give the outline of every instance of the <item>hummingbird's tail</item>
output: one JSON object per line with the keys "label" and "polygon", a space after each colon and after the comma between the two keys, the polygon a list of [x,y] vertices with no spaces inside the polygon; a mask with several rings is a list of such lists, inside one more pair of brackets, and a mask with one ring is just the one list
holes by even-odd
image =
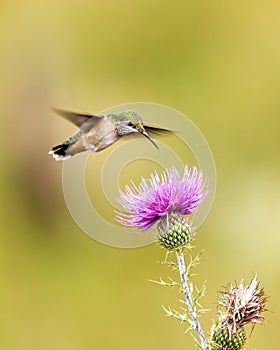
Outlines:
{"label": "hummingbird's tail", "polygon": [[57,161],[61,160],[65,160],[71,157],[71,155],[67,154],[66,153],[66,152],[70,145],[69,143],[63,143],[61,144],[56,146],[51,149],[48,153],[53,156],[53,158]]}

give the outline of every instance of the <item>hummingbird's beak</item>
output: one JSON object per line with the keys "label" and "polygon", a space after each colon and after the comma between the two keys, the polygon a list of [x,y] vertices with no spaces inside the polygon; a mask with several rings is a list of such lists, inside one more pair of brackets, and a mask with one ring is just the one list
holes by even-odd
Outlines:
{"label": "hummingbird's beak", "polygon": [[141,131],[142,135],[144,135],[158,150],[159,148],[153,139],[148,135],[146,131]]}

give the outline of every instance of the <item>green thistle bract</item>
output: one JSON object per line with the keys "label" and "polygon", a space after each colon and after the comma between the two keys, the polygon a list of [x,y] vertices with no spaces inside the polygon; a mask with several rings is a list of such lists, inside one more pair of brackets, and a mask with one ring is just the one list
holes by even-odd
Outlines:
{"label": "green thistle bract", "polygon": [[227,327],[218,325],[214,328],[213,333],[211,339],[211,348],[213,349],[222,350],[241,350],[246,341],[246,336],[244,328],[242,327],[233,335],[232,335]]}
{"label": "green thistle bract", "polygon": [[180,213],[171,213],[171,214],[162,218],[158,220],[157,226],[158,238],[161,245],[165,248],[169,250],[173,250],[190,242],[191,236],[190,228],[188,224],[184,218]]}

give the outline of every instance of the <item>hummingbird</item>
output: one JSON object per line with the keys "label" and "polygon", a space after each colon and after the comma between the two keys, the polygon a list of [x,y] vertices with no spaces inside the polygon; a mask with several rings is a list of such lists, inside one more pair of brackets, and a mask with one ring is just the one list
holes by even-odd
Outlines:
{"label": "hummingbird", "polygon": [[99,152],[113,144],[121,138],[130,135],[135,136],[142,135],[146,138],[158,149],[158,146],[148,133],[155,134],[170,132],[170,130],[145,125],[140,114],[135,111],[131,110],[124,111],[118,114],[113,113],[100,115],[100,116],[95,115],[78,113],[57,109],[53,109],[56,113],[77,126],[79,130],[62,143],[52,148],[49,152],[56,161],[65,160],[81,152],[88,151]]}

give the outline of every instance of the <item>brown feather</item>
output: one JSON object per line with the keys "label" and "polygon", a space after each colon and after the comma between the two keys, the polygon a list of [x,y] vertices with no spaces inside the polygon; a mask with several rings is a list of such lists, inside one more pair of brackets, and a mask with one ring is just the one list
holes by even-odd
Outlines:
{"label": "brown feather", "polygon": [[80,128],[82,125],[90,119],[100,119],[100,117],[88,114],[77,113],[68,111],[62,110],[56,108],[52,108],[53,111],[62,117],[76,125],[76,126]]}

